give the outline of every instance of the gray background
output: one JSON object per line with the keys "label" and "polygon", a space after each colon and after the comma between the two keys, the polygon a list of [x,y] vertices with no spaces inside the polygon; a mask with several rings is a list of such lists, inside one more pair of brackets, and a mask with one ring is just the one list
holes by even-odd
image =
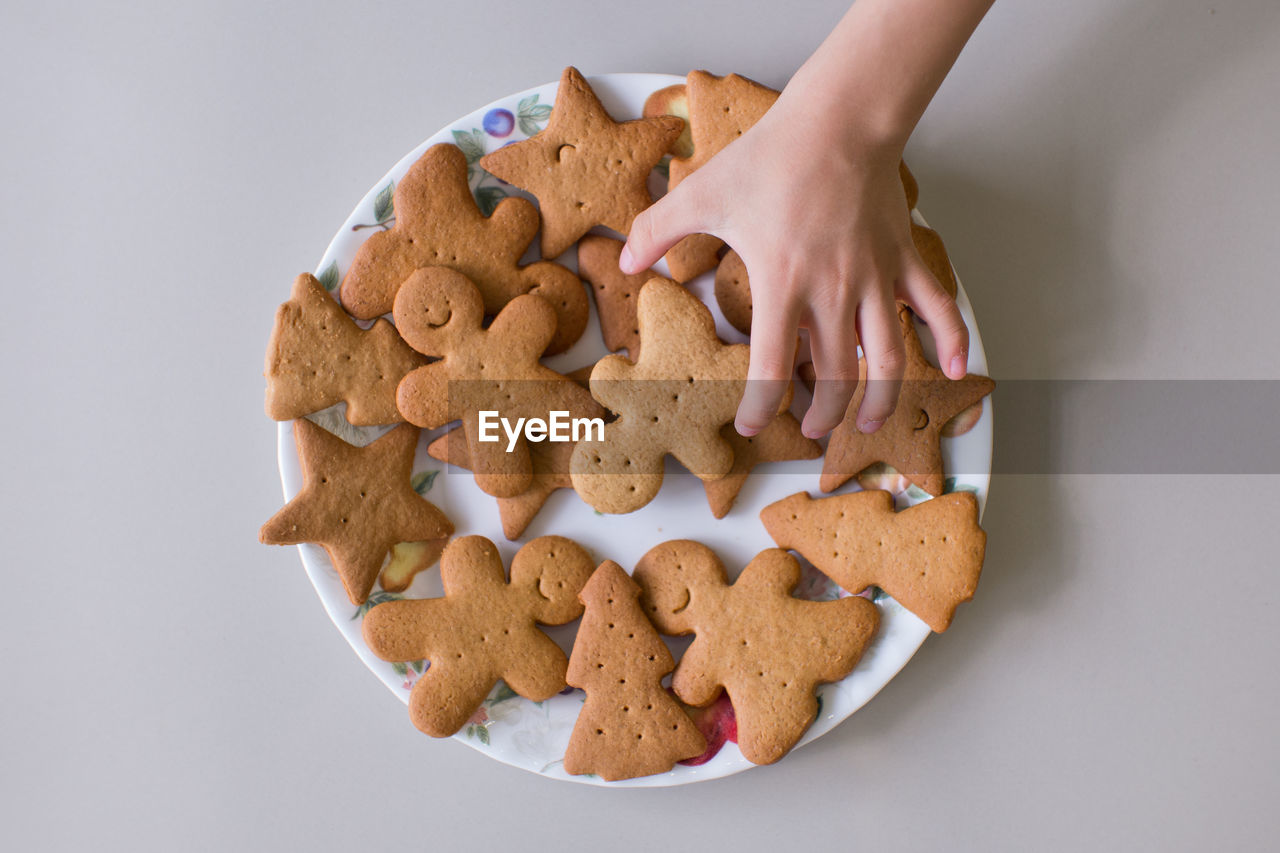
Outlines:
{"label": "gray background", "polygon": [[[570,62],[587,71],[732,69],[780,86],[836,21],[844,4],[652,0],[646,3],[5,3],[0,13],[0,245],[8,319],[2,333],[3,700],[0,704],[0,845],[8,849],[532,849],[653,847],[857,849],[1264,849],[1280,833],[1275,519],[1276,476],[997,476],[987,510],[988,557],[979,596],[868,706],[830,735],[777,765],[683,790],[609,791],[555,783],[489,761],[461,744],[421,738],[325,618],[294,553],[256,544],[256,529],[280,504],[273,425],[262,415],[261,359],[274,311],[296,273],[311,267],[352,205],[392,163],[438,127],[496,97],[553,79]],[[975,305],[996,378],[1278,378],[1276,217],[1280,7],[1273,0],[1016,2],[998,2],[929,110],[907,153],[922,186],[921,208],[944,236]],[[1197,425],[1233,414],[1194,412]]]}

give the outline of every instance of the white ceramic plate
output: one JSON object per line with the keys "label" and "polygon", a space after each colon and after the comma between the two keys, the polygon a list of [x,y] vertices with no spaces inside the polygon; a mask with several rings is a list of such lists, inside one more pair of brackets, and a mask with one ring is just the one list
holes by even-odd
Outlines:
{"label": "white ceramic plate", "polygon": [[[442,430],[423,433],[415,465],[420,490],[451,517],[459,535],[481,534],[496,542],[507,563],[525,540],[552,533],[576,539],[599,560],[612,559],[630,571],[640,556],[659,542],[679,538],[695,539],[714,548],[734,577],[758,551],[775,546],[757,517],[761,507],[797,491],[807,490],[816,495],[822,460],[770,464],[756,468],[727,517],[717,521],[709,510],[700,482],[671,461],[660,495],[642,510],[623,516],[599,515],[568,489],[555,492],[516,544],[504,538],[494,499],[479,491],[469,473],[431,460],[424,449]],[[499,683],[475,718],[453,737],[500,761],[553,778],[617,786],[669,786],[725,776],[753,767],[730,741],[710,760],[697,766],[678,765],[666,774],[607,784],[593,776],[570,776],[562,770],[562,758],[584,694],[570,690],[540,704],[520,698]],[[333,239],[319,265],[317,275],[332,289],[345,273],[359,244],[374,230],[392,224],[391,194],[395,184],[429,146],[442,142],[459,143],[470,160],[543,128],[558,85],[552,82],[494,102],[441,129],[404,157],[366,194]],[[885,596],[878,597],[882,629],[854,671],[842,681],[820,688],[821,713],[800,744],[815,741],[867,702],[906,664],[930,632],[924,623]],[[366,665],[403,702],[419,672],[411,665],[387,663],[373,656],[360,639],[363,608],[352,607],[322,547],[301,545],[302,561],[328,615]],[[980,417],[965,434],[942,441],[947,473],[958,472],[948,488],[973,490],[983,505],[989,485],[993,430],[989,399]],[[637,118],[649,93],[684,80],[672,75],[630,73],[595,76],[589,81],[615,119]],[[589,364],[606,354],[593,306],[591,320],[581,340],[567,352],[546,361],[563,372]],[[290,422],[278,428],[279,464],[287,501],[303,484]],[[901,507],[928,497],[896,475],[884,472],[860,477],[862,484],[893,491]],[[487,213],[502,196],[517,192],[474,165],[470,184]],[[362,445],[386,430],[346,426],[341,405],[311,418]],[[970,329],[969,371],[986,373],[985,352],[963,287],[957,300]],[[733,343],[746,340],[722,318],[712,294],[713,274],[706,274],[689,286],[713,310],[721,337]],[[797,595],[817,600],[847,594],[807,564]],[[414,598],[441,595],[438,569],[420,573],[404,597]],[[547,631],[568,651],[577,624]],[[794,410],[802,414],[810,399],[798,382]],[[375,587],[370,603],[399,597]],[[405,718],[405,738],[422,737]],[[689,640],[671,641],[677,657]],[[574,267],[572,250],[558,260]],[[853,480],[840,491],[860,489]],[[525,261],[536,256],[536,239]]]}

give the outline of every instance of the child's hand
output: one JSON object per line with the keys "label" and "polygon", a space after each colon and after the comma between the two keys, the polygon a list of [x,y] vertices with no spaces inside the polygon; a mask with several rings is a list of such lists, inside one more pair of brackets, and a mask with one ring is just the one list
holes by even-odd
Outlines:
{"label": "child's hand", "polygon": [[899,173],[900,150],[842,139],[847,127],[814,134],[819,125],[784,95],[759,123],[701,167],[635,220],[620,262],[625,272],[645,270],[686,234],[710,232],[739,252],[749,272],[753,306],[749,382],[735,422],[740,434],[755,435],[772,420],[793,373],[798,328],[808,328],[817,384],[812,405],[803,420],[803,432],[811,438],[826,434],[843,419],[859,378],[858,344],[867,355],[868,388],[854,422],[861,432],[875,431],[893,411],[903,373],[904,351],[894,300],[906,302],[932,328],[944,372],[955,379],[965,375],[968,333],[955,304],[926,268],[911,243],[909,215]]}
{"label": "child's hand", "polygon": [[858,343],[866,353],[868,384],[854,424],[863,432],[875,431],[893,411],[904,370],[904,347],[896,317],[895,298],[908,304],[932,329],[943,371],[953,379],[965,375],[969,336],[956,306],[923,264],[911,242],[909,214],[897,169],[902,150],[917,121],[992,0],[858,0],[761,120],[635,219],[619,264],[628,274],[643,271],[688,233],[711,233],[737,250],[748,270],[753,304],[749,382],[735,420],[740,434],[754,435],[772,420],[792,375],[798,327],[808,329],[818,386],[802,427],[808,437],[822,436],[841,422],[859,380]]}

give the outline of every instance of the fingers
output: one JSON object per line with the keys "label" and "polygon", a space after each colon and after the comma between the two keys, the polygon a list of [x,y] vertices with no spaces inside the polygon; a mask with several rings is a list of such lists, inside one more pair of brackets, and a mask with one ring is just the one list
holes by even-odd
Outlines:
{"label": "fingers", "polygon": [[955,300],[945,291],[922,263],[917,262],[907,266],[901,297],[929,327],[935,341],[940,365],[944,373],[951,379],[961,379],[967,374],[968,346],[968,331]]}
{"label": "fingers", "polygon": [[878,289],[858,307],[858,328],[866,361],[866,388],[855,419],[855,427],[860,433],[872,433],[879,429],[896,408],[905,366],[905,348],[894,300]]}
{"label": "fingers", "polygon": [[809,438],[816,439],[828,433],[843,420],[859,380],[858,337],[852,312],[828,311],[815,313],[810,328],[810,345],[816,377],[812,402],[802,421],[802,433]]}
{"label": "fingers", "polygon": [[619,267],[624,273],[635,274],[649,268],[683,237],[706,230],[702,199],[697,189],[698,183],[690,178],[636,216],[632,224],[619,258]]}
{"label": "fingers", "polygon": [[755,302],[752,319],[749,370],[745,391],[736,416],[735,427],[741,435],[750,437],[764,429],[774,418],[790,384],[796,352],[799,308],[790,297],[779,298],[766,281],[753,282],[753,297]]}

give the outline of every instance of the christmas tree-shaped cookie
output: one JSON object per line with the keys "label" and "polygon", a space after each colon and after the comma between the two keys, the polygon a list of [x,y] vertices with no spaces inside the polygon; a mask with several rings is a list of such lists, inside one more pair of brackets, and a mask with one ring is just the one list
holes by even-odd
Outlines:
{"label": "christmas tree-shaped cookie", "polygon": [[666,772],[679,761],[700,755],[706,749],[706,740],[679,704],[667,693],[660,680],[675,667],[672,656],[644,614],[639,603],[640,589],[616,563],[607,560],[597,569],[578,596],[586,608],[569,661],[567,680],[570,685],[584,689],[587,695],[565,755],[564,768],[569,774],[594,774],[610,781]]}
{"label": "christmas tree-shaped cookie", "polygon": [[273,420],[291,420],[345,401],[347,421],[358,426],[399,423],[404,420],[396,408],[396,385],[408,373],[428,360],[411,349],[389,322],[380,318],[368,331],[359,328],[312,274],[301,274],[294,282],[290,300],[279,306],[268,348],[264,373],[267,380],[266,411]]}

